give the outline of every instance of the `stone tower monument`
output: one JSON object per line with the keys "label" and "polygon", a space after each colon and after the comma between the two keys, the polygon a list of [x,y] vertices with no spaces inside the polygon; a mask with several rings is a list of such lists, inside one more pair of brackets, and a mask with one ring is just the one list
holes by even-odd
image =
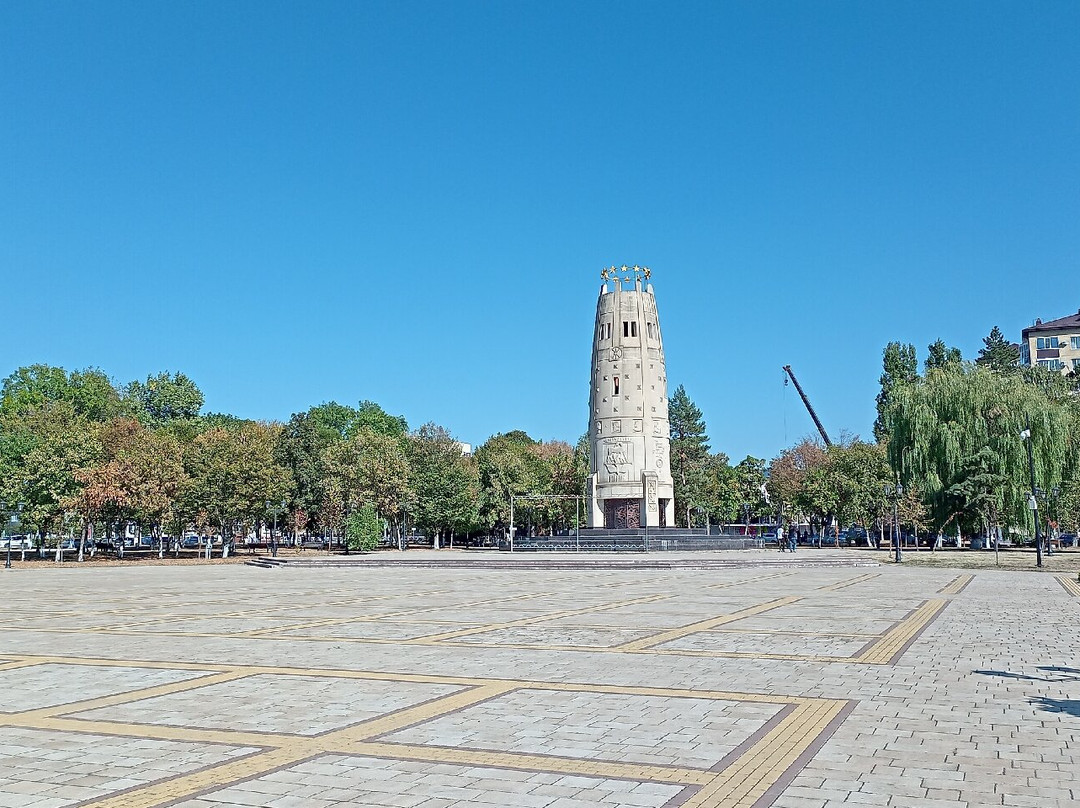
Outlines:
{"label": "stone tower monument", "polygon": [[592,528],[666,527],[674,524],[673,485],[669,461],[669,429],[665,361],[654,292],[648,268],[622,266],[603,270],[594,326],[590,395],[590,427],[591,466],[588,488],[588,525]]}

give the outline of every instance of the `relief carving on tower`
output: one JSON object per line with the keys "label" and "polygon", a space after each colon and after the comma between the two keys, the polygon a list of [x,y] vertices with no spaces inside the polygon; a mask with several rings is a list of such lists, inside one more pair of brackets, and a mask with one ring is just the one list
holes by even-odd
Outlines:
{"label": "relief carving on tower", "polygon": [[629,481],[633,466],[633,443],[629,440],[611,440],[605,442],[603,468],[606,473],[605,482],[624,482]]}
{"label": "relief carving on tower", "polygon": [[659,469],[663,469],[665,462],[665,442],[661,441],[655,441],[654,449],[655,461],[655,466]]}
{"label": "relief carving on tower", "polygon": [[649,475],[647,482],[647,507],[650,512],[657,510],[657,483],[655,477]]}

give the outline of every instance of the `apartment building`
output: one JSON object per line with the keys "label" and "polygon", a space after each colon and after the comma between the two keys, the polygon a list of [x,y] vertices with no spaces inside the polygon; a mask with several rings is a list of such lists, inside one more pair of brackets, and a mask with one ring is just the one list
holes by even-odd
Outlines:
{"label": "apartment building", "polygon": [[1020,347],[1022,363],[1026,365],[1037,364],[1049,370],[1055,370],[1065,373],[1080,371],[1080,310],[1076,313],[1047,322],[1037,319],[1033,326],[1023,329]]}

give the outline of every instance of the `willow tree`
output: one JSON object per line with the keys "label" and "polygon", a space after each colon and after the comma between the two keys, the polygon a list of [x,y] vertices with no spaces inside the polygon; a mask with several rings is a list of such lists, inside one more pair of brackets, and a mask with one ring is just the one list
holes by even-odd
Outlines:
{"label": "willow tree", "polygon": [[886,415],[890,437],[888,450],[891,466],[899,471],[905,485],[913,485],[925,494],[935,528],[943,530],[953,523],[982,526],[987,532],[1001,525],[1026,525],[1030,483],[1026,445],[1021,433],[1029,427],[1037,484],[1045,490],[1075,475],[1080,436],[1075,399],[1048,397],[1040,387],[1025,383],[1021,376],[996,373],[982,366],[965,364],[947,368],[895,390]]}

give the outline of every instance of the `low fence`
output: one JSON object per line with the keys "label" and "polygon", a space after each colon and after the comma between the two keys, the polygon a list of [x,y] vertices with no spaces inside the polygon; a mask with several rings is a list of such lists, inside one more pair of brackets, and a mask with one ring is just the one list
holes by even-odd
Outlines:
{"label": "low fence", "polygon": [[[551,552],[637,552],[706,551],[760,549],[764,547],[764,540],[756,537],[727,535],[709,535],[703,530],[670,529],[640,530],[592,530],[583,530],[578,534],[558,536],[515,537],[512,550],[516,552],[542,551]],[[500,550],[511,550],[510,543],[504,540],[500,545]]]}

